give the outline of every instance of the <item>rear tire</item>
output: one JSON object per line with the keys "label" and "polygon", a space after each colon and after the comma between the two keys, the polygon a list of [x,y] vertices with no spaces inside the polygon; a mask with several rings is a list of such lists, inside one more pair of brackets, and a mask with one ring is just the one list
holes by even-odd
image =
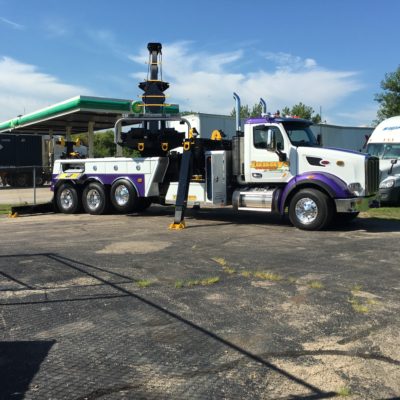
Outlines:
{"label": "rear tire", "polygon": [[69,183],[62,183],[56,192],[56,202],[58,210],[63,213],[67,214],[71,214],[75,213],[79,210],[80,206],[80,201],[77,189],[76,187]]}
{"label": "rear tire", "polygon": [[126,179],[121,179],[113,183],[111,187],[110,196],[111,202],[115,210],[119,213],[130,213],[134,211],[138,203],[138,198],[136,190],[132,183]]}
{"label": "rear tire", "polygon": [[32,176],[28,173],[24,172],[22,173],[17,173],[13,178],[13,186],[18,187],[28,187],[32,185]]}
{"label": "rear tire", "polygon": [[83,207],[86,213],[94,215],[99,215],[103,214],[107,211],[108,207],[108,198],[105,187],[101,184],[97,182],[90,182],[84,189],[82,195],[82,201]]}
{"label": "rear tire", "polygon": [[332,219],[333,215],[333,206],[331,203],[331,199],[324,193],[318,190],[309,188],[311,189],[302,189],[293,196],[289,205],[289,218],[292,224],[296,227],[303,230],[320,230],[328,226]]}

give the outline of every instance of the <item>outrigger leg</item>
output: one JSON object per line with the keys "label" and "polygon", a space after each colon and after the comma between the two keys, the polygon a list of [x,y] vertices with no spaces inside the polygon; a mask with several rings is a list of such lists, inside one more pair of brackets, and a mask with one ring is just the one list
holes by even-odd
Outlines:
{"label": "outrigger leg", "polygon": [[191,140],[186,140],[183,147],[184,149],[182,156],[179,177],[178,187],[175,208],[174,222],[170,224],[169,229],[176,230],[185,229],[185,223],[184,218],[187,205],[188,194],[191,176],[191,157],[192,153],[191,148]]}

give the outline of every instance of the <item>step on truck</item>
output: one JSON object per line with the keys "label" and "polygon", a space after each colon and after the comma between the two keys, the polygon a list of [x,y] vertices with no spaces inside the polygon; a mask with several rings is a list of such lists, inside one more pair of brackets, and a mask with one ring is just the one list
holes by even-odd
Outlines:
{"label": "step on truck", "polygon": [[136,158],[107,158],[76,160],[57,160],[54,165],[52,187],[57,208],[63,213],[75,213],[82,207],[86,213],[101,214],[110,209],[123,213],[142,212],[153,203],[175,205],[175,216],[170,228],[179,229],[185,226],[184,216],[188,204],[206,204],[223,207],[231,206],[240,213],[248,211],[266,213],[288,214],[291,223],[299,229],[318,230],[325,228],[336,218],[344,221],[353,219],[361,211],[377,205],[377,196],[379,181],[379,159],[367,154],[320,147],[310,129],[311,121],[293,117],[276,117],[267,113],[265,102],[262,115],[245,121],[242,129],[239,118],[240,98],[234,93],[236,108],[236,134],[228,141],[223,132],[215,130],[209,138],[201,137],[189,125],[186,134],[168,126],[168,121],[179,121],[183,124],[190,124],[185,118],[179,115],[177,105],[166,104],[164,92],[170,85],[159,78],[160,60],[162,47],[160,43],[149,43],[149,78],[138,85],[143,92],[141,102],[132,103],[132,114],[117,121],[115,131],[115,143],[136,150],[141,154]]}

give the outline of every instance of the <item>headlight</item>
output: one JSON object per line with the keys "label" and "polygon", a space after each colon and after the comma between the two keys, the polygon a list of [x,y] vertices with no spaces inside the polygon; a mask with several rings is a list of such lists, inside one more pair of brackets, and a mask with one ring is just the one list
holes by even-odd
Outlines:
{"label": "headlight", "polygon": [[390,188],[394,186],[395,185],[395,181],[394,179],[390,179],[388,180],[382,181],[379,186],[380,189]]}
{"label": "headlight", "polygon": [[354,194],[358,196],[359,195],[360,195],[363,190],[363,189],[362,185],[358,182],[354,182],[356,183],[351,183],[348,185],[348,189]]}

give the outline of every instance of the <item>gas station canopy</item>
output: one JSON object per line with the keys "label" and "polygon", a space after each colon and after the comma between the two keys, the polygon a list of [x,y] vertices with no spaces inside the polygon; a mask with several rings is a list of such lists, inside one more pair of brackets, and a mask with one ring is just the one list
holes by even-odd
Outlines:
{"label": "gas station canopy", "polygon": [[11,132],[9,133],[38,134],[48,134],[67,135],[77,133],[83,133],[93,130],[101,130],[113,128],[117,120],[124,114],[128,114],[132,112],[132,101],[128,100],[83,96],[78,96],[67,100],[28,114],[23,115],[4,122],[0,122],[0,133]]}

